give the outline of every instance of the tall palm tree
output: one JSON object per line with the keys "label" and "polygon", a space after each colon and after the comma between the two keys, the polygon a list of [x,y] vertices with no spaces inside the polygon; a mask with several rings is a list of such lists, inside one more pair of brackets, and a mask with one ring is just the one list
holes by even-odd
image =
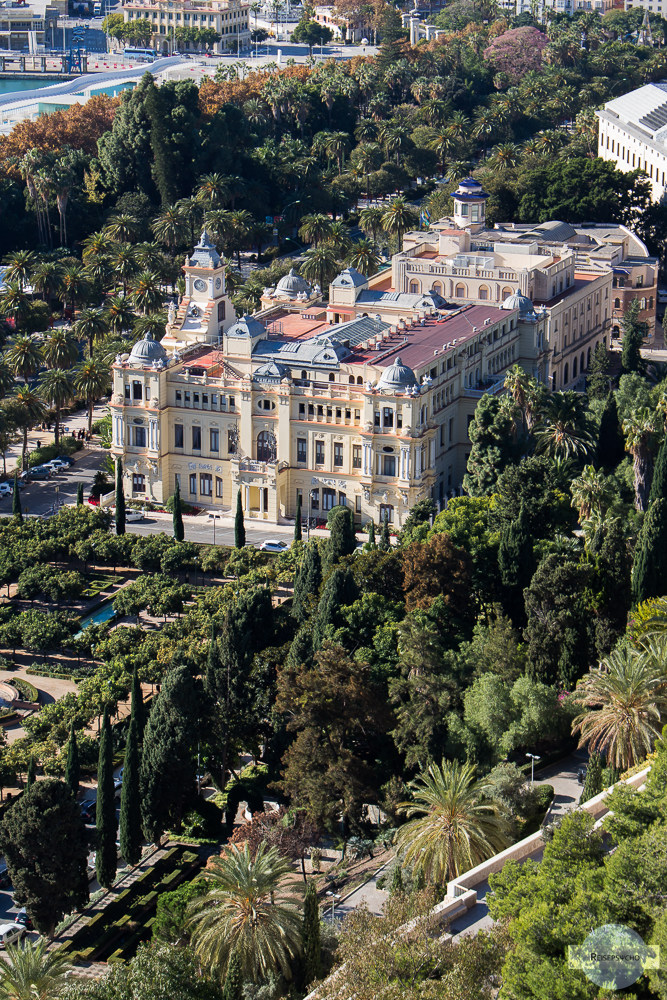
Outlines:
{"label": "tall palm tree", "polygon": [[143,271],[137,275],[133,283],[132,294],[132,300],[135,306],[141,309],[144,314],[159,309],[163,302],[164,294],[160,286],[160,278],[156,273],[149,271]]}
{"label": "tall palm tree", "polygon": [[88,408],[88,432],[92,433],[93,409],[96,400],[109,391],[110,385],[110,375],[108,366],[92,359],[86,359],[75,369],[73,382],[76,393],[84,399]]}
{"label": "tall palm tree", "polygon": [[22,448],[22,469],[27,469],[28,447],[28,430],[35,424],[44,420],[46,413],[43,400],[39,394],[27,385],[18,386],[12,399],[16,405],[11,409],[16,425],[23,433]]}
{"label": "tall palm tree", "polygon": [[583,406],[583,397],[573,392],[556,392],[549,397],[540,426],[535,430],[536,450],[549,455],[555,459],[565,460],[577,457],[584,457],[593,452],[594,446],[593,440],[585,425],[585,416]]}
{"label": "tall palm tree", "polygon": [[152,222],[151,229],[156,239],[173,251],[187,240],[189,232],[189,221],[183,207],[179,205],[165,207]]}
{"label": "tall palm tree", "polygon": [[369,207],[361,211],[359,219],[361,228],[367,235],[370,234],[374,242],[378,242],[378,234],[383,233],[383,225],[382,221],[384,212],[384,209],[377,207]]}
{"label": "tall palm tree", "polygon": [[0,299],[0,315],[13,319],[16,328],[21,329],[24,320],[29,309],[30,302],[29,297],[18,282],[14,282],[8,281]]}
{"label": "tall palm tree", "polygon": [[121,295],[116,295],[107,299],[105,312],[110,331],[115,335],[119,336],[132,329],[135,313],[129,298]]}
{"label": "tall palm tree", "polygon": [[25,940],[20,944],[7,946],[5,956],[0,957],[0,996],[5,1000],[49,1000],[59,994],[67,982],[71,966],[67,959],[56,951],[48,951],[48,941],[43,937],[36,941]]}
{"label": "tall palm tree", "polygon": [[38,345],[34,338],[29,335],[20,335],[12,341],[5,355],[5,360],[16,376],[22,378],[26,381],[37,373],[42,364],[42,355]]}
{"label": "tall palm tree", "polygon": [[120,213],[109,218],[105,224],[102,232],[113,240],[124,242],[130,242],[137,239],[142,225],[136,217],[127,213]]}
{"label": "tall palm tree", "polygon": [[78,343],[70,331],[60,326],[49,331],[42,346],[42,355],[47,365],[51,368],[70,368],[78,360],[79,354]]}
{"label": "tall palm tree", "polygon": [[327,286],[329,281],[334,275],[339,263],[335,250],[329,244],[324,243],[309,249],[304,255],[301,270],[302,275],[311,281],[318,281],[322,293]]}
{"label": "tall palm tree", "polygon": [[73,319],[76,305],[82,303],[86,298],[89,291],[89,284],[83,267],[78,265],[74,265],[64,270],[62,277],[62,284],[64,297],[70,308]]}
{"label": "tall palm tree", "polygon": [[119,282],[122,286],[123,294],[126,293],[128,283],[136,272],[138,267],[137,255],[133,246],[128,243],[119,243],[110,250],[107,260],[113,272],[120,281],[116,280],[114,285],[118,287]]}
{"label": "tall palm tree", "polygon": [[255,981],[265,981],[271,973],[281,972],[286,979],[291,978],[291,964],[301,950],[301,920],[296,887],[286,887],[285,881],[291,870],[290,863],[280,855],[275,847],[268,848],[262,841],[253,859],[247,843],[241,848],[233,844],[222,856],[211,858],[201,878],[210,890],[191,904],[188,922],[195,950],[202,961],[223,976],[232,952],[237,955],[245,978]]}
{"label": "tall palm tree", "polygon": [[332,223],[329,235],[326,240],[326,244],[334,249],[334,250],[339,257],[344,257],[350,249],[351,244],[349,227],[341,220]]}
{"label": "tall palm tree", "polygon": [[4,397],[14,388],[15,382],[15,376],[13,371],[4,357],[0,354],[0,398]]}
{"label": "tall palm tree", "polygon": [[16,282],[22,290],[29,282],[32,273],[35,268],[40,262],[38,254],[33,251],[23,250],[19,250],[8,255],[5,259],[5,281],[10,282]]}
{"label": "tall palm tree", "polygon": [[578,681],[574,699],[587,710],[573,719],[573,733],[580,733],[579,746],[588,746],[591,751],[604,753],[609,763],[623,771],[642,760],[650,751],[655,740],[660,734],[667,706],[667,694],[666,651],[663,639],[648,637],[640,650],[627,647],[615,650],[595,668]]}
{"label": "tall palm tree", "polygon": [[485,801],[486,784],[475,779],[475,769],[470,763],[462,764],[443,760],[440,766],[434,763],[409,784],[413,794],[412,800],[401,804],[401,810],[407,817],[416,817],[399,828],[396,835],[397,844],[405,853],[405,861],[437,883],[444,883],[472,867],[507,846],[507,839],[504,820],[495,804]]}
{"label": "tall palm tree", "polygon": [[57,261],[40,261],[32,272],[31,281],[33,288],[42,294],[44,301],[48,303],[49,300],[60,296],[63,288],[62,280],[63,270],[61,266]]}
{"label": "tall palm tree", "polygon": [[367,277],[376,273],[380,262],[380,256],[377,245],[371,239],[362,239],[353,244],[349,253],[346,259],[346,264],[354,268]]}
{"label": "tall palm tree", "polygon": [[580,476],[571,482],[570,487],[573,505],[578,511],[580,524],[589,519],[601,520],[614,499],[615,493],[607,477],[591,465],[586,465],[583,469]]}
{"label": "tall palm tree", "polygon": [[521,413],[524,432],[531,431],[535,423],[537,412],[537,383],[520,365],[516,364],[509,369],[505,376],[504,385]]}
{"label": "tall palm tree", "polygon": [[82,254],[84,263],[91,259],[102,257],[109,253],[112,248],[115,241],[107,232],[102,231],[92,233],[83,241],[82,246],[83,252]]}
{"label": "tall palm tree", "polygon": [[657,428],[657,414],[645,407],[632,412],[630,416],[623,421],[623,430],[626,442],[626,449],[633,457],[633,463],[635,498],[635,506],[638,511],[643,511],[647,509],[650,486],[651,456]]}
{"label": "tall palm tree", "polygon": [[327,239],[330,234],[332,225],[332,221],[328,215],[320,213],[303,216],[298,232],[301,239],[308,243],[313,243],[316,248],[321,241]]}
{"label": "tall palm tree", "polygon": [[95,340],[104,335],[108,329],[106,316],[101,308],[87,308],[82,310],[75,324],[74,328],[76,336],[81,340],[88,340],[89,357],[92,357]]}
{"label": "tall palm tree", "polygon": [[44,400],[55,408],[54,440],[57,448],[60,437],[60,415],[62,406],[71,401],[74,397],[75,391],[71,372],[60,368],[51,368],[46,371],[39,382],[39,391]]}
{"label": "tall palm tree", "polygon": [[398,252],[402,249],[402,240],[404,232],[417,222],[418,216],[416,212],[406,201],[404,197],[400,196],[392,201],[384,211],[382,217],[382,225],[384,230],[390,235],[395,235],[397,239]]}
{"label": "tall palm tree", "polygon": [[212,172],[201,177],[199,183],[196,194],[198,200],[205,203],[210,208],[222,207],[229,199],[230,189],[229,178],[217,172]]}

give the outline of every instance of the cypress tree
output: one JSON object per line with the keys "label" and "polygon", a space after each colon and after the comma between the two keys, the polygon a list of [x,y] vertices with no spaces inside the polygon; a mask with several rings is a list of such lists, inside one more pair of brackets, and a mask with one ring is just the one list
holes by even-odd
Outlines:
{"label": "cypress tree", "polygon": [[237,501],[235,519],[235,546],[238,550],[244,548],[246,540],[246,536],[244,524],[244,519],[241,495],[241,490],[239,489],[237,493]]}
{"label": "cypress tree", "polygon": [[65,774],[65,781],[76,798],[79,789],[80,771],[78,748],[76,733],[73,721],[70,727],[70,732],[68,744],[68,751]]}
{"label": "cypress tree", "polygon": [[139,752],[139,735],[136,719],[132,716],[128,730],[124,761],[123,779],[120,808],[120,843],[121,853],[126,862],[131,865],[136,865],[141,857],[141,848],[143,837],[141,818],[141,806],[139,784],[140,759]]}
{"label": "cypress tree", "polygon": [[182,514],[182,505],[180,491],[180,486],[177,482],[173,500],[173,534],[175,539],[181,543],[184,539],[184,528]]}
{"label": "cypress tree", "polygon": [[637,541],[632,574],[632,595],[635,605],[649,598],[661,596],[665,591],[665,581],[667,577],[667,499],[655,499],[646,513]]}
{"label": "cypress tree", "polygon": [[643,373],[644,365],[640,352],[645,332],[645,324],[639,322],[638,318],[639,310],[639,299],[634,299],[626,311],[622,323],[622,353],[621,358],[623,373]]}
{"label": "cypress tree", "polygon": [[237,952],[233,951],[229,959],[226,972],[222,996],[222,1000],[243,1000],[243,976],[240,961]]}
{"label": "cypress tree", "polygon": [[498,561],[503,587],[503,607],[515,625],[525,624],[525,612],[523,596],[524,589],[529,586],[535,569],[532,538],[529,530],[524,506],[522,504],[518,518],[502,530],[498,552]]}
{"label": "cypress tree", "polygon": [[113,744],[111,727],[108,713],[105,709],[99,745],[97,784],[96,820],[97,836],[96,871],[98,881],[102,887],[107,888],[113,883],[117,868],[116,829],[116,815],[114,795],[113,758]]}
{"label": "cypress tree", "polygon": [[393,895],[397,893],[402,892],[404,888],[402,874],[402,869],[400,863],[397,861],[394,867],[390,887],[390,895]]}
{"label": "cypress tree", "polygon": [[586,390],[589,400],[596,399],[606,399],[610,386],[609,368],[610,370],[609,356],[606,348],[604,344],[600,342],[595,347],[586,381]]}
{"label": "cypress tree", "polygon": [[21,500],[19,490],[18,481],[18,477],[15,473],[14,477],[13,490],[12,513],[20,523],[23,520]]}
{"label": "cypress tree", "polygon": [[84,484],[80,481],[77,486],[77,501],[76,499],[77,506],[82,506],[84,502]]}
{"label": "cypress tree", "polygon": [[649,494],[649,505],[654,501],[658,499],[667,499],[667,437],[664,438],[659,450],[654,467],[653,477]]}
{"label": "cypress tree", "polygon": [[35,781],[36,777],[36,765],[35,760],[32,754],[29,759],[26,777],[26,789],[30,789]]}
{"label": "cypress tree", "polygon": [[388,518],[386,516],[382,522],[380,542],[378,544],[378,549],[382,551],[389,551],[391,547]]}
{"label": "cypress tree", "polygon": [[318,605],[313,632],[313,647],[315,651],[319,649],[324,639],[327,626],[338,624],[338,613],[340,608],[354,603],[358,596],[358,589],[348,566],[335,568],[327,579]]}
{"label": "cypress tree", "polygon": [[302,930],[303,970],[303,986],[306,987],[321,976],[321,953],[320,912],[316,889],[311,879],[307,886],[304,902]]}
{"label": "cypress tree", "polygon": [[423,891],[426,887],[426,881],[424,871],[422,867],[419,867],[413,874],[412,888],[413,892],[418,892]]}
{"label": "cypress tree", "polygon": [[319,547],[316,541],[311,541],[306,547],[298,571],[296,575],[292,608],[292,614],[298,621],[303,621],[307,615],[311,595],[317,599],[322,580],[322,567]]}
{"label": "cypress tree", "polygon": [[368,543],[371,548],[376,549],[375,524],[372,520],[369,524],[368,533]]}
{"label": "cypress tree", "polygon": [[584,803],[601,792],[603,788],[602,777],[602,767],[601,758],[598,753],[594,752],[590,755],[584,785],[580,799],[580,804]]}
{"label": "cypress tree", "polygon": [[125,500],[123,484],[123,473],[122,460],[118,456],[116,466],[116,477],[115,500],[116,504],[115,509],[115,521],[116,535],[125,535]]}
{"label": "cypress tree", "polygon": [[302,541],[302,498],[300,492],[297,496],[297,500],[294,531],[294,541]]}
{"label": "cypress tree", "polygon": [[625,454],[625,446],[623,433],[618,414],[616,399],[614,394],[611,390],[607,396],[600,423],[597,446],[597,465],[611,472],[622,460]]}
{"label": "cypress tree", "polygon": [[131,693],[131,721],[135,722],[137,729],[137,736],[140,743],[142,741],[145,721],[143,695],[136,666],[133,671]]}
{"label": "cypress tree", "polygon": [[296,668],[311,661],[313,654],[313,643],[312,630],[310,624],[306,622],[298,629],[291,644],[286,663],[289,668]]}
{"label": "cypress tree", "polygon": [[349,507],[340,505],[332,509],[328,516],[327,523],[330,533],[327,549],[327,561],[329,566],[335,566],[341,557],[348,555],[354,552],[356,545],[356,541],[352,511]]}

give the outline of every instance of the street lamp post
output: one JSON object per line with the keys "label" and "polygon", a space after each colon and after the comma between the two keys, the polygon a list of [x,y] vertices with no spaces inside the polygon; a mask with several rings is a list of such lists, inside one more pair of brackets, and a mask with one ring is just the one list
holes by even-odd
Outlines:
{"label": "street lamp post", "polygon": [[332,891],[327,891],[326,895],[331,898],[332,902],[332,912],[331,910],[332,924],[335,917],[335,907],[336,901],[340,899],[340,895],[335,893]]}
{"label": "street lamp post", "polygon": [[531,759],[531,789],[534,784],[534,769],[535,761],[539,761],[541,758],[541,756],[530,753],[526,753],[526,756]]}

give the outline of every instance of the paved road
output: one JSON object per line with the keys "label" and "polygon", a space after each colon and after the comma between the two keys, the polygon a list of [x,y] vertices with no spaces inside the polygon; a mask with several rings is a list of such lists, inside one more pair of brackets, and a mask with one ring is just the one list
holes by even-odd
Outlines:
{"label": "paved road", "polygon": [[[55,678],[39,677],[28,675],[26,666],[12,671],[0,671],[0,680],[10,682],[17,678],[23,678],[35,686],[40,693],[40,703],[44,705],[54,702],[68,693],[78,691],[77,685],[70,681],[62,678]],[[5,728],[7,739],[10,744],[25,735],[25,730],[18,722]]]}

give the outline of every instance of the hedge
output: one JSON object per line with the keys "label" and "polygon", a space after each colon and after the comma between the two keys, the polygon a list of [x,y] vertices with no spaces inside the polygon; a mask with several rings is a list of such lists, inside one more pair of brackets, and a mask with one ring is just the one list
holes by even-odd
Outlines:
{"label": "hedge", "polygon": [[12,678],[11,685],[15,687],[24,700],[32,702],[38,702],[39,698],[39,694],[38,689],[27,680],[20,678]]}

